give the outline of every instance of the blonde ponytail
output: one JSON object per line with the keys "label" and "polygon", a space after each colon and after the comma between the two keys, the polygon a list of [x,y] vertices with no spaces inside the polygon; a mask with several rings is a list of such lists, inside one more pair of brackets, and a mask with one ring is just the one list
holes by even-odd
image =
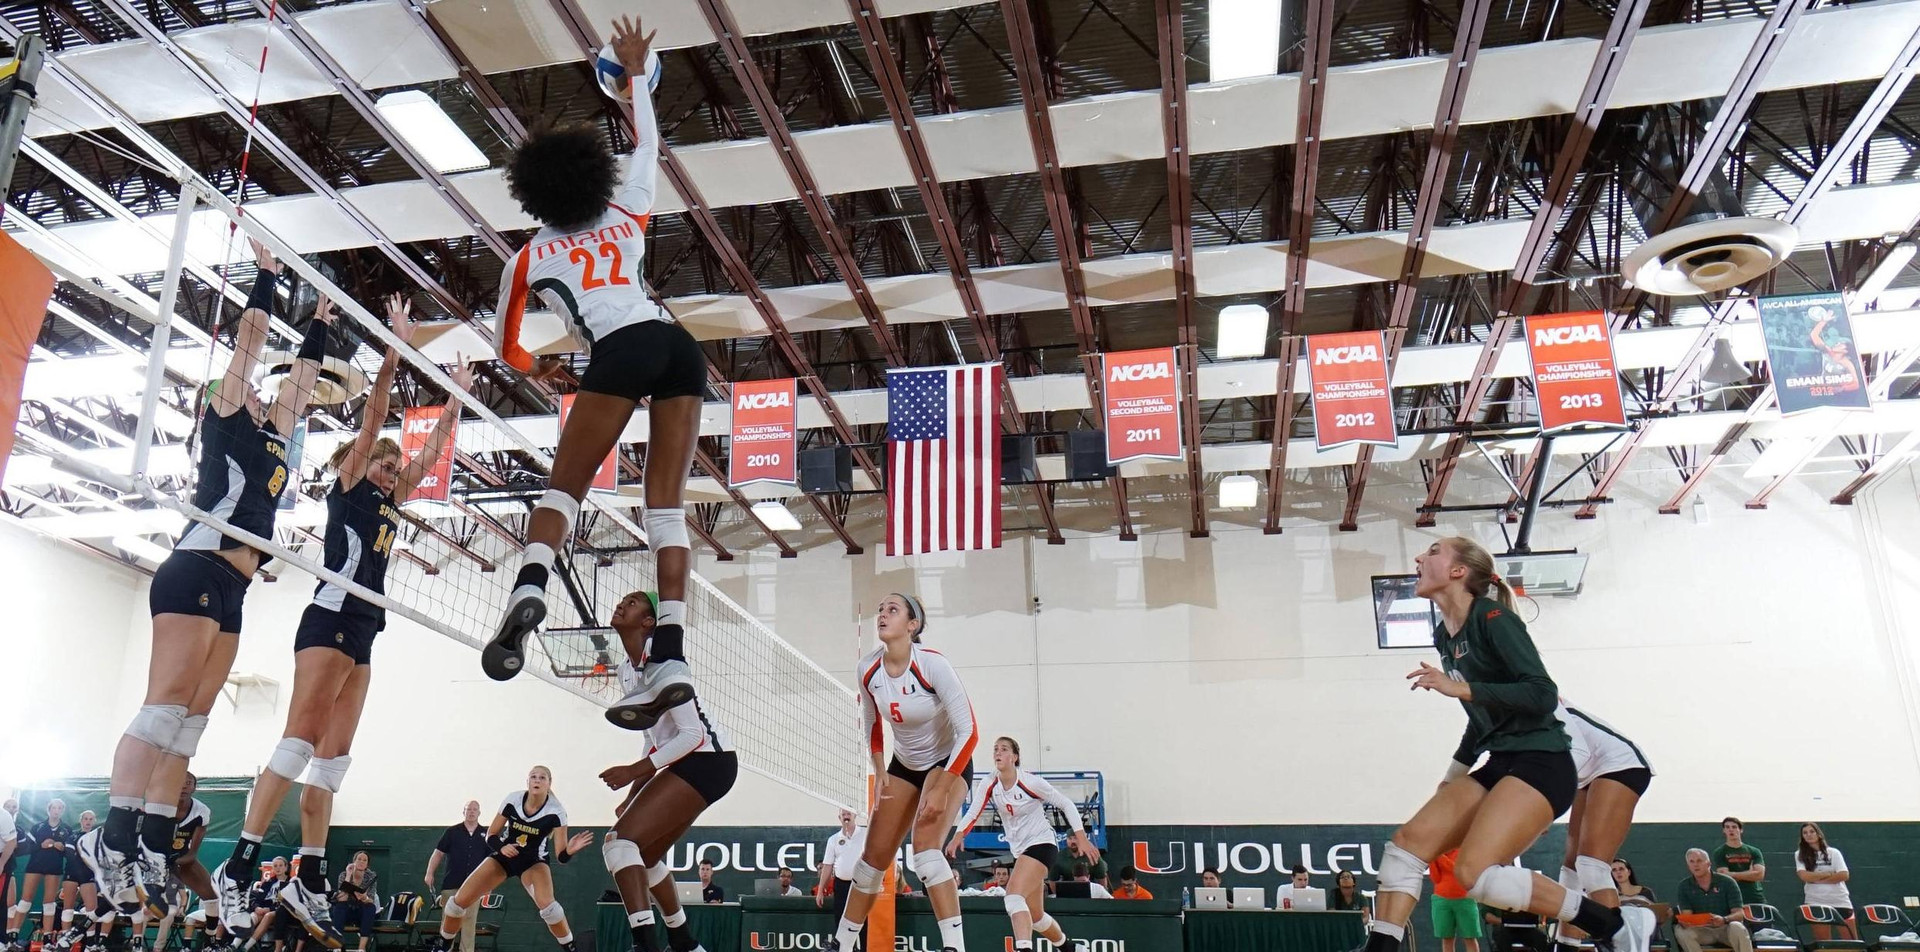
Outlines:
{"label": "blonde ponytail", "polygon": [[1442,540],[1454,554],[1455,560],[1469,570],[1464,586],[1472,596],[1493,599],[1509,611],[1517,612],[1517,604],[1513,588],[1496,573],[1492,556],[1484,547],[1472,539],[1456,536]]}

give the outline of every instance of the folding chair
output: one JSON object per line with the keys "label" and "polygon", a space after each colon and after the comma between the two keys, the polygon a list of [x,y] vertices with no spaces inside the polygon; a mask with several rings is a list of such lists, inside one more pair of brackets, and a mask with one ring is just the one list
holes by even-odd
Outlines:
{"label": "folding chair", "polygon": [[1865,936],[1869,948],[1878,952],[1920,952],[1920,940],[1910,940],[1895,937],[1916,931],[1916,924],[1909,919],[1900,907],[1890,904],[1868,904],[1861,908],[1866,921]]}
{"label": "folding chair", "polygon": [[[1805,952],[1802,943],[1793,937],[1792,927],[1778,909],[1768,904],[1750,903],[1745,906],[1748,929],[1752,935],[1754,949],[1775,952]],[[1786,939],[1762,938],[1759,933],[1764,929],[1771,929],[1786,935]]]}
{"label": "folding chair", "polygon": [[374,928],[374,941],[376,945],[393,945],[400,949],[411,949],[417,940],[416,930],[417,917],[423,903],[418,893],[410,891],[403,891],[393,896],[376,920]]}
{"label": "folding chair", "polygon": [[[1806,948],[1815,952],[1851,950],[1863,952],[1867,944],[1860,940],[1850,912],[1823,904],[1809,903],[1799,906],[1799,935]],[[1828,938],[1815,938],[1819,932],[1827,933]]]}

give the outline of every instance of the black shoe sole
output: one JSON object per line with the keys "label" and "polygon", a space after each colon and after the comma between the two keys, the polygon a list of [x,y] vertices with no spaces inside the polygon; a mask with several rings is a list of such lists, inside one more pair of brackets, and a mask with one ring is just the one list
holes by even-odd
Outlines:
{"label": "black shoe sole", "polygon": [[644,704],[616,705],[608,709],[606,716],[610,723],[628,730],[639,731],[651,729],[666,711],[694,700],[697,694],[691,684],[676,684],[667,688],[652,702]]}
{"label": "black shoe sole", "polygon": [[482,651],[482,669],[491,679],[504,682],[516,676],[524,666],[524,642],[526,637],[536,629],[546,616],[544,602],[530,599],[512,608],[500,629]]}

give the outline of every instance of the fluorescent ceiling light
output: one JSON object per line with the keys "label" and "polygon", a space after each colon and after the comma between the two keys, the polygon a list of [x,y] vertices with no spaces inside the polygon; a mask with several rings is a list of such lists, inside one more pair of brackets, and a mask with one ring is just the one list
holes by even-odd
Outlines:
{"label": "fluorescent ceiling light", "polygon": [[798,531],[802,526],[795,516],[778,500],[766,500],[752,504],[752,514],[771,530],[778,531]]}
{"label": "fluorescent ceiling light", "polygon": [[178,534],[187,522],[186,518],[166,508],[101,512],[36,518],[20,520],[24,525],[49,535],[62,538],[110,538],[151,534]]}
{"label": "fluorescent ceiling light", "polygon": [[490,164],[486,156],[458,127],[437,103],[420,90],[407,90],[382,96],[376,103],[377,110],[411,148],[438,171],[448,173],[487,168]]}
{"label": "fluorescent ceiling light", "polygon": [[1269,76],[1277,74],[1280,40],[1281,0],[1212,0],[1209,4],[1209,81],[1216,82],[1247,77]]}
{"label": "fluorescent ceiling light", "polygon": [[1882,260],[1862,283],[1855,298],[1856,305],[1862,307],[1874,304],[1885,292],[1891,283],[1914,258],[1920,247],[1913,242],[1902,241],[1890,248]]}
{"label": "fluorescent ceiling light", "polygon": [[4,475],[4,482],[7,487],[17,487],[54,484],[69,484],[75,480],[73,476],[55,468],[50,457],[15,454],[8,457]]}
{"label": "fluorescent ceiling light", "polygon": [[1265,355],[1269,317],[1266,308],[1258,305],[1243,304],[1228,306],[1220,311],[1215,351],[1216,359],[1259,357]]}
{"label": "fluorescent ceiling light", "polygon": [[22,389],[22,399],[35,400],[55,399],[70,400],[93,396],[139,394],[145,387],[144,362],[130,355],[113,354],[100,356],[34,361],[28,365]]}
{"label": "fluorescent ceiling light", "polygon": [[1218,496],[1218,506],[1223,509],[1250,509],[1256,507],[1259,490],[1259,482],[1254,476],[1243,474],[1236,474],[1222,479],[1219,485]]}
{"label": "fluorescent ceiling light", "polygon": [[143,537],[134,535],[123,535],[112,538],[113,545],[130,555],[157,564],[163,563],[170,556],[170,550],[156,544]]}

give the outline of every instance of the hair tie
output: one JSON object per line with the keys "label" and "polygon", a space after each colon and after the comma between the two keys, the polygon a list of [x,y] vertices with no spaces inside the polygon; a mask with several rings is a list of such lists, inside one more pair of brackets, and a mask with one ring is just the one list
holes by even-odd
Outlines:
{"label": "hair tie", "polygon": [[927,621],[924,609],[919,599],[915,596],[895,591],[894,596],[900,598],[907,607],[910,620],[917,620],[921,622],[921,630],[923,634],[927,626]]}

